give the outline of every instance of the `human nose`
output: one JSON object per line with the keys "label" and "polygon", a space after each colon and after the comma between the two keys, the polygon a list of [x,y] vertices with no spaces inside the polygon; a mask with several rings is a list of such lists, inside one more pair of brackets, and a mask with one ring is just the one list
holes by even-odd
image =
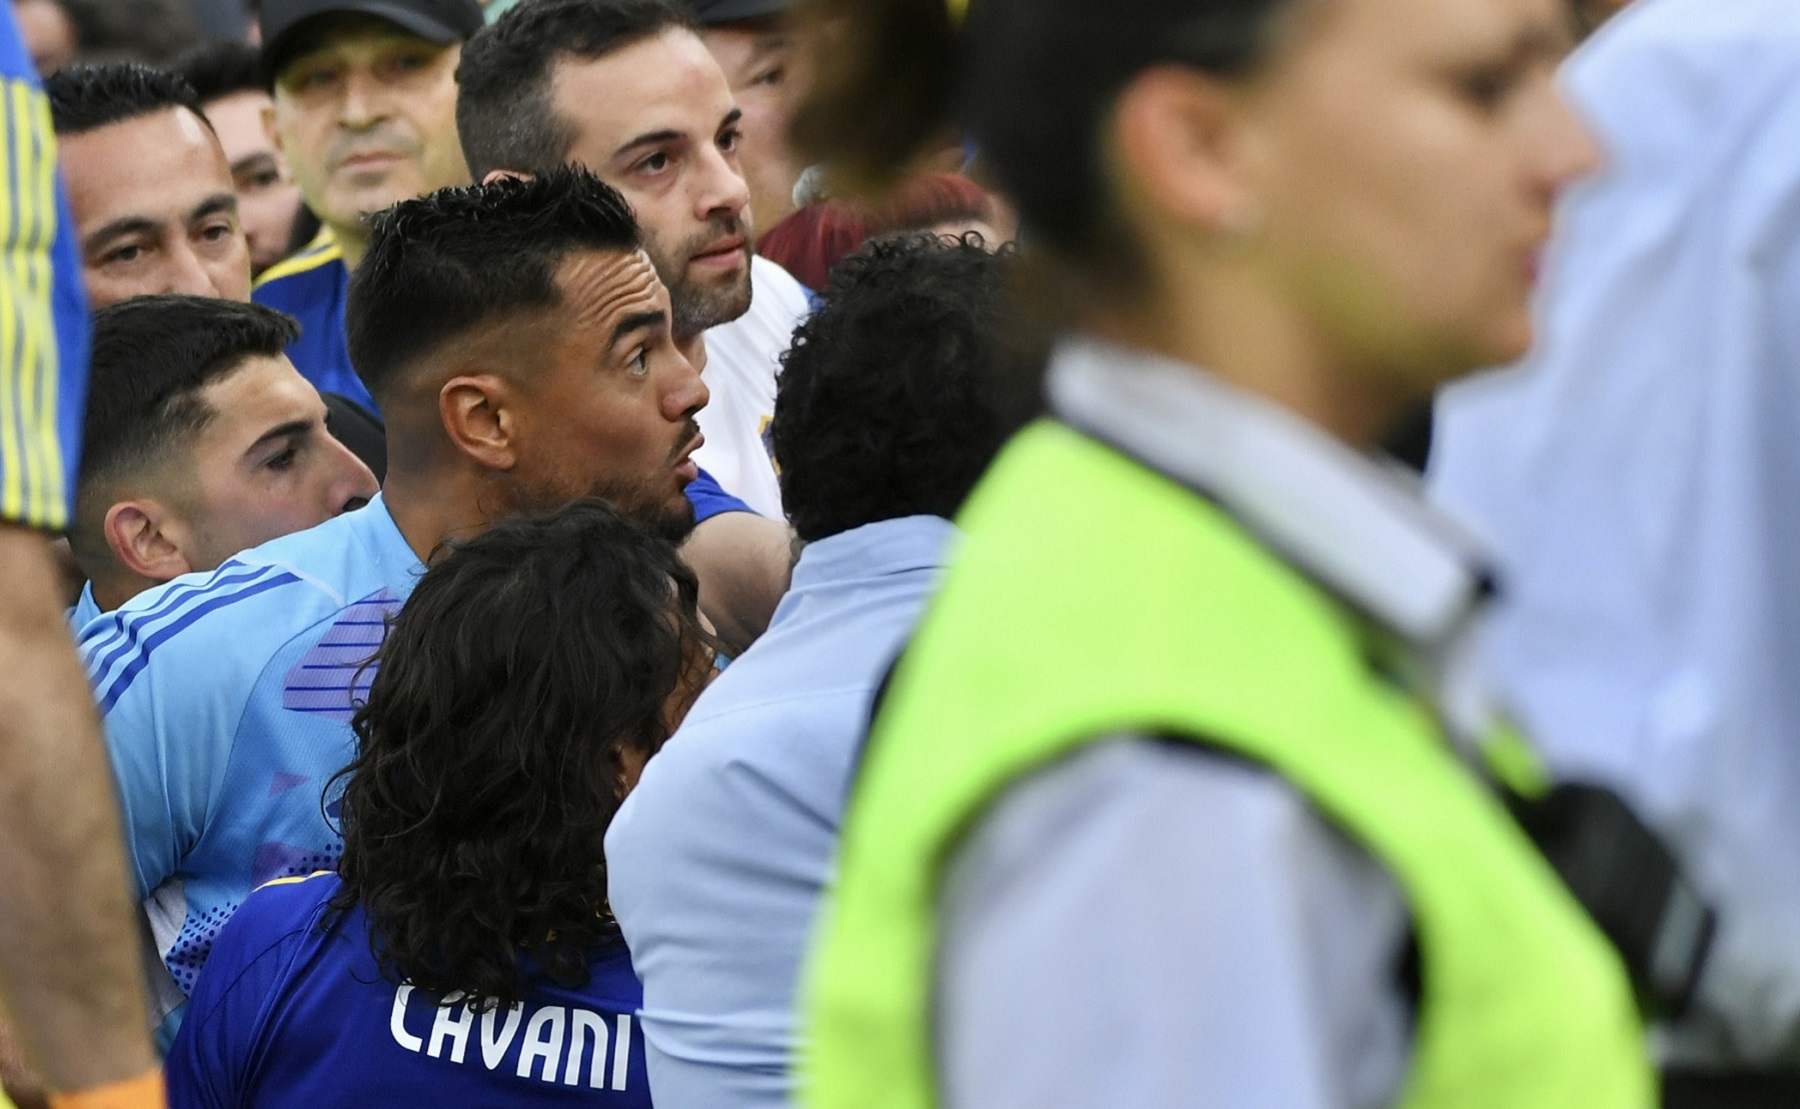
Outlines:
{"label": "human nose", "polygon": [[670,350],[673,367],[671,378],[662,395],[662,409],[664,417],[673,423],[691,419],[710,401],[710,391],[691,361],[677,348],[672,345]]}
{"label": "human nose", "polygon": [[1604,163],[1604,155],[1586,124],[1559,91],[1552,87],[1546,105],[1544,122],[1533,165],[1534,186],[1549,203],[1565,188],[1597,170]]}
{"label": "human nose", "polygon": [[343,126],[354,129],[365,128],[385,118],[389,113],[384,87],[371,73],[353,70],[345,76],[343,97],[340,110],[340,121]]}
{"label": "human nose", "polygon": [[167,251],[168,264],[164,271],[163,287],[158,292],[177,293],[213,298],[232,299],[227,292],[217,287],[212,272],[190,242],[184,239],[171,245]]}
{"label": "human nose", "polygon": [[734,159],[716,146],[709,146],[707,155],[703,158],[701,179],[695,193],[696,206],[695,217],[702,221],[707,221],[722,213],[736,219],[748,209],[750,194],[747,184]]}
{"label": "human nose", "polygon": [[332,476],[328,486],[328,504],[332,506],[334,513],[350,510],[371,499],[379,492],[379,485],[372,471],[340,441],[327,432],[325,440]]}

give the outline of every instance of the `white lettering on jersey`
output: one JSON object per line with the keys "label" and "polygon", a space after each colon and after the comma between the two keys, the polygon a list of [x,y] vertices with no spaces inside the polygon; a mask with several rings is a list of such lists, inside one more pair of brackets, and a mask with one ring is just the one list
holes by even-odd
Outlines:
{"label": "white lettering on jersey", "polygon": [[418,1053],[425,1043],[422,1039],[409,1033],[405,1027],[406,1005],[414,987],[407,983],[397,989],[390,1019],[390,1031],[396,1043],[407,1051]]}
{"label": "white lettering on jersey", "polygon": [[[610,1049],[610,1088],[615,1091],[628,1090],[633,1029],[633,1016],[619,1013],[611,1024],[606,1015],[579,1007],[548,1006],[528,1012],[522,1004],[503,1011],[491,1009],[479,1015],[481,1062],[488,1072],[501,1069],[516,1039],[520,1048],[514,1072],[517,1077],[572,1086],[580,1084],[585,1059],[588,1086],[596,1090],[608,1087]],[[429,1033],[422,1037],[407,1028],[408,1007],[416,988],[409,983],[398,986],[390,1014],[390,1033],[403,1050],[459,1064],[471,1063],[466,1050],[478,1018],[460,994],[451,994],[435,1007]]]}
{"label": "white lettering on jersey", "polygon": [[427,1053],[433,1057],[442,1057],[445,1040],[451,1041],[451,1061],[458,1063],[464,1062],[468,1038],[475,1019],[474,1013],[465,1005],[458,1004],[462,999],[461,994],[450,994],[437,1009],[430,1035]]}

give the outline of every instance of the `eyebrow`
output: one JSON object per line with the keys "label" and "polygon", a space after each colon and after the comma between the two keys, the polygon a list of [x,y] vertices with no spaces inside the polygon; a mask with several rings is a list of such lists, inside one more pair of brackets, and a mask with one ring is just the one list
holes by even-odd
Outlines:
{"label": "eyebrow", "polygon": [[216,194],[201,202],[188,217],[190,223],[221,212],[235,213],[238,208],[238,199],[235,192]]}
{"label": "eyebrow", "polygon": [[667,313],[658,309],[631,314],[627,316],[616,325],[608,342],[608,351],[616,349],[627,336],[636,331],[666,325]]}
{"label": "eyebrow", "polygon": [[265,151],[260,151],[239,159],[231,164],[230,171],[234,176],[251,169],[266,166],[270,168],[275,168],[276,164],[274,156]]}
{"label": "eyebrow", "polygon": [[262,447],[280,438],[305,434],[313,430],[316,421],[312,419],[299,419],[286,422],[271,429],[263,434],[245,451],[246,455],[252,454]]}
{"label": "eyebrow", "polygon": [[[687,139],[687,133],[672,129],[664,129],[659,131],[650,132],[637,136],[618,147],[615,153],[615,157],[629,152],[637,148],[675,141],[683,141]],[[723,119],[719,125],[719,130],[740,122],[742,115],[741,109],[734,107]]]}
{"label": "eyebrow", "polygon": [[140,234],[153,235],[159,232],[163,225],[160,221],[140,216],[128,216],[117,219],[102,226],[84,239],[84,245],[90,248],[97,245],[123,236]]}

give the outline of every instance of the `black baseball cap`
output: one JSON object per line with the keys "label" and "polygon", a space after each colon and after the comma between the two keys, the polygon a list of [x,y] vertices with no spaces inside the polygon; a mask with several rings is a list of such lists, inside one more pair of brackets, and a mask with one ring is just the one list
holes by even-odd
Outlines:
{"label": "black baseball cap", "polygon": [[779,14],[794,6],[796,0],[691,0],[691,6],[697,20],[703,25],[712,25],[764,17]]}
{"label": "black baseball cap", "polygon": [[259,17],[265,71],[272,79],[289,59],[296,40],[294,32],[315,17],[339,14],[360,14],[382,18],[430,42],[446,45],[468,39],[485,24],[479,0],[262,0]]}

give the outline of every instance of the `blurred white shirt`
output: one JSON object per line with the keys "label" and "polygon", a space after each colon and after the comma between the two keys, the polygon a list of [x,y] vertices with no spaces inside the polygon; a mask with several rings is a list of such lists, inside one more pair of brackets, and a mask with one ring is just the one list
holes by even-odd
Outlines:
{"label": "blurred white shirt", "polygon": [[1503,586],[1483,648],[1492,686],[1564,777],[1595,779],[1622,789],[1675,844],[1694,878],[1722,911],[1722,928],[1702,990],[1702,1012],[1670,1036],[1671,1062],[1800,1064],[1800,4],[1792,0],[1642,0],[1605,27],[1566,66],[1566,89],[1608,154],[1608,168],[1565,200],[1539,306],[1539,352],[1521,368],[1449,389],[1439,404],[1431,479],[1436,498],[1488,540]]}

